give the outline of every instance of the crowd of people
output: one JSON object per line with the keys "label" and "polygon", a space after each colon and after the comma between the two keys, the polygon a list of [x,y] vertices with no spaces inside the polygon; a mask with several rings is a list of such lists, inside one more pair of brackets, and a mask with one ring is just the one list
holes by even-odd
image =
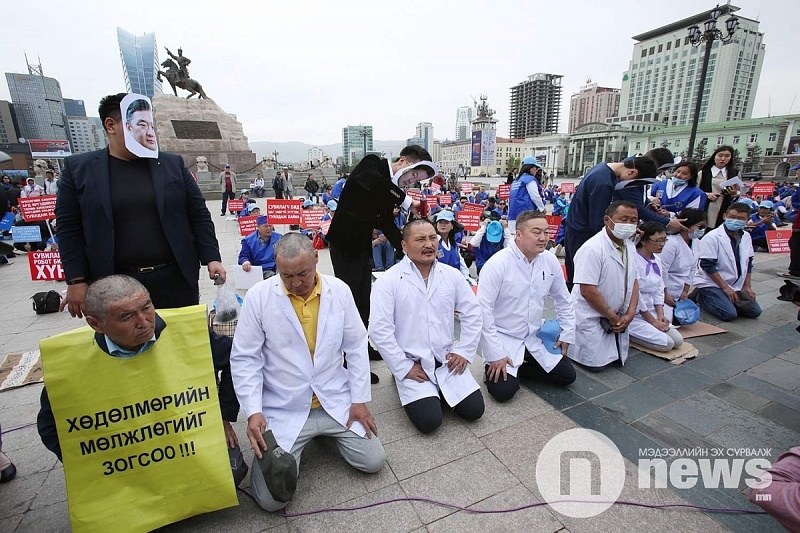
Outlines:
{"label": "crowd of people", "polygon": [[[564,387],[578,380],[577,364],[593,373],[625,363],[631,341],[656,351],[670,351],[683,343],[675,310],[689,301],[722,320],[759,317],[761,310],[750,282],[756,246],[763,248],[764,230],[792,223],[792,261],[787,276],[799,276],[800,196],[795,185],[778,184],[771,198],[752,198],[739,186],[726,183],[736,174],[730,147],[720,147],[703,166],[677,160],[664,148],[616,162],[602,163],[587,171],[571,198],[553,185],[543,186],[543,169],[534,157],[525,157],[506,198],[493,197],[484,185],[463,194],[454,175],[446,179],[423,147],[407,146],[391,161],[371,154],[331,186],[309,175],[304,184],[306,209],[323,201],[328,229],[280,234],[248,196],[264,197],[265,182],[261,176],[247,189],[227,164],[219,176],[222,216],[239,190],[247,216],[257,216],[255,231],[242,240],[238,261],[244,271],[261,266],[264,279],[248,291],[231,336],[208,329],[231,464],[241,463],[238,438],[230,425],[242,410],[247,420],[246,436],[256,455],[250,469],[253,497],[265,511],[278,511],[292,499],[275,486],[299,473],[264,468],[264,457],[277,445],[300,462],[304,447],[316,436],[329,436],[350,466],[370,474],[382,469],[387,458],[368,404],[371,399],[370,359],[383,359],[394,378],[403,409],[416,430],[427,434],[442,426],[445,408],[467,421],[479,420],[485,411],[484,391],[500,403],[512,400],[524,378]],[[159,311],[199,304],[198,271],[205,264],[210,279],[226,280],[213,223],[197,184],[179,157],[160,151],[157,161],[137,158],[124,147],[118,94],[102,99],[99,112],[109,138],[109,148],[67,158],[59,181],[20,188],[19,198],[57,190],[58,243],[68,287],[62,306],[92,328],[84,335],[110,357],[131,358],[177,341],[169,335],[170,314]],[[42,393],[38,427],[43,442],[61,460],[61,447],[47,387]],[[271,181],[276,198],[294,198],[291,172],[283,167]],[[566,253],[564,274],[551,233],[548,209],[564,219],[558,231]],[[467,204],[481,204],[479,229],[469,233],[458,219]],[[319,241],[330,249],[334,276],[318,272]],[[413,199],[409,189],[450,196],[446,206]],[[555,318],[545,319],[548,298],[555,304]],[[6,458],[0,454],[2,482],[8,477]],[[469,366],[480,359],[482,371],[473,375]],[[247,467],[233,470],[238,485]],[[13,186],[3,179],[7,199]]]}

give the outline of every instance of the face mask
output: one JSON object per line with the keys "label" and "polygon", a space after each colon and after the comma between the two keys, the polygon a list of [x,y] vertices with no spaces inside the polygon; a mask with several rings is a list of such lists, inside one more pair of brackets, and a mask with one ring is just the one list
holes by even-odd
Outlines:
{"label": "face mask", "polygon": [[615,223],[614,228],[611,230],[613,235],[618,239],[625,240],[629,238],[636,233],[637,228],[637,224],[629,224]]}
{"label": "face mask", "polygon": [[700,228],[695,230],[689,234],[690,239],[694,240],[699,239],[703,237],[705,233],[705,228]]}
{"label": "face mask", "polygon": [[686,184],[688,182],[685,180],[674,177],[671,178],[673,184],[676,186],[682,186]]}
{"label": "face mask", "polygon": [[724,222],[725,228],[730,231],[739,231],[744,229],[746,223],[744,221],[733,219],[726,219]]}

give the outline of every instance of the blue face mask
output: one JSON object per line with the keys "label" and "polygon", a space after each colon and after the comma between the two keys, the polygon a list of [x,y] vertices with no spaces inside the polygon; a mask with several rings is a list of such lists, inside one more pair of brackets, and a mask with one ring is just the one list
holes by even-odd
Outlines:
{"label": "blue face mask", "polygon": [[724,222],[725,228],[730,231],[740,231],[744,229],[745,225],[745,221],[732,219],[726,219]]}
{"label": "blue face mask", "polygon": [[671,179],[672,183],[676,186],[682,186],[686,184],[688,182],[685,180],[674,177],[671,177]]}

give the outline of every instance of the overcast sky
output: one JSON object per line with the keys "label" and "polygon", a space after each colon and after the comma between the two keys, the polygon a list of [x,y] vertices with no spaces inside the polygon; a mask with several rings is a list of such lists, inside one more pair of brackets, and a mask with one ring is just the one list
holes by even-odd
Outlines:
{"label": "overcast sky", "polygon": [[[23,49],[34,62],[39,55],[46,75],[60,80],[64,97],[85,100],[89,115],[96,115],[96,104],[103,95],[125,90],[116,34],[117,25],[133,33],[156,32],[160,60],[166,59],[165,45],[175,52],[179,46],[192,61],[191,76],[201,82],[207,94],[225,110],[238,116],[250,141],[301,141],[316,145],[340,142],[342,126],[372,124],[376,140],[401,139],[413,136],[417,122],[432,121],[436,138],[453,138],[457,107],[472,104],[472,97],[486,93],[499,121],[499,134],[507,137],[510,88],[537,71],[564,75],[560,131],[566,131],[569,97],[590,77],[602,86],[620,87],[622,75],[631,58],[634,35],[692,15],[707,7],[696,0],[607,1],[541,0],[271,1],[156,2],[143,4],[150,11],[134,11],[117,2],[59,1],[46,0],[35,3],[6,2],[3,8],[3,34],[0,66],[3,72],[26,72]],[[800,113],[800,102],[794,101],[800,86],[800,70],[791,51],[797,46],[797,16],[790,2],[737,0],[741,16],[760,19],[767,53],[755,102],[754,117],[767,115],[771,96],[771,114]],[[10,99],[6,82],[0,85],[0,99]]]}

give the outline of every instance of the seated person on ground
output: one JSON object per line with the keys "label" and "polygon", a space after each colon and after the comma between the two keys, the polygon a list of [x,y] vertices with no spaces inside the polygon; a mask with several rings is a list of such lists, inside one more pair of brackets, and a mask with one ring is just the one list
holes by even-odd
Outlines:
{"label": "seated person on ground", "polygon": [[[516,221],[515,238],[510,244],[487,261],[482,270],[478,296],[483,314],[483,332],[481,345],[485,366],[486,385],[490,394],[501,402],[511,399],[519,388],[519,376],[556,385],[567,385],[575,381],[576,373],[567,356],[575,337],[575,312],[558,259],[545,251],[548,240],[548,223],[544,212],[529,210],[519,214]],[[554,300],[560,332],[549,338],[540,331],[543,325],[543,311],[548,295]]]}
{"label": "seated person on ground", "polygon": [[506,221],[496,221],[488,218],[484,218],[478,231],[471,239],[470,243],[476,258],[475,262],[478,275],[488,259],[506,247],[510,245],[514,238],[510,231],[508,231],[508,225]]}
{"label": "seated person on ground", "polygon": [[774,219],[773,208],[773,204],[770,200],[761,201],[758,207],[757,212],[752,214],[749,221],[747,223],[746,228],[750,228],[750,235],[754,251],[761,252],[767,252],[768,248],[766,232],[777,229]]}
{"label": "seated person on ground", "polygon": [[[436,230],[427,219],[410,221],[404,228],[402,244],[406,257],[375,282],[372,290],[370,305],[369,335],[394,376],[402,404],[410,420],[423,434],[433,431],[442,424],[441,397],[460,417],[471,421],[480,418],[485,410],[479,385],[468,369],[475,355],[481,334],[481,310],[469,285],[458,271],[436,260],[437,240]],[[460,340],[454,344],[454,312],[459,314],[461,327]]]}
{"label": "seated person on ground", "polygon": [[631,339],[647,348],[662,352],[666,352],[683,345],[683,338],[676,328],[671,325],[671,317],[665,313],[665,287],[663,279],[663,266],[658,256],[667,242],[666,227],[659,222],[651,221],[641,225],[639,229],[640,240],[637,246],[636,264],[638,269],[639,291],[639,305],[638,312],[629,326]]}
{"label": "seated person on ground", "polygon": [[707,227],[706,213],[700,209],[688,208],[678,213],[678,218],[684,220],[682,229],[678,234],[668,235],[666,244],[658,256],[661,262],[662,276],[665,285],[664,308],[664,314],[672,323],[674,308],[677,301],[687,299],[694,276],[698,260],[696,254],[699,241],[704,235]]}
{"label": "seated person on ground", "polygon": [[751,276],[754,253],[750,235],[744,229],[750,214],[750,208],[744,203],[733,203],[724,214],[724,223],[704,236],[698,244],[699,267],[694,278],[695,291],[690,296],[703,310],[724,321],[731,321],[739,317],[757,318],[762,312],[751,286]]}
{"label": "seated person on ground", "polygon": [[[317,272],[318,255],[308,239],[295,232],[282,237],[274,247],[278,275],[250,289],[240,315],[231,353],[231,368],[235,390],[248,421],[247,434],[256,456],[251,469],[251,484],[254,498],[261,507],[272,512],[283,508],[287,503],[276,500],[269,490],[258,461],[268,450],[262,435],[267,428],[271,430],[278,445],[296,458],[298,466],[304,447],[316,436],[330,436],[345,460],[356,469],[369,473],[378,472],[385,465],[385,452],[377,436],[376,424],[365,404],[371,400],[369,359],[367,353],[367,334],[348,286],[333,276],[322,275]],[[348,367],[342,365],[343,355]]]}
{"label": "seated person on ground", "polygon": [[395,264],[395,250],[389,242],[384,234],[379,230],[374,228],[372,238],[373,272],[383,272],[387,270]]}
{"label": "seated person on ground", "polygon": [[469,271],[460,252],[456,238],[456,234],[463,231],[463,226],[455,221],[454,212],[447,210],[442,210],[435,217],[435,224],[439,241],[437,252],[437,259],[438,263],[449,266],[461,272],[461,273],[468,281],[470,277]]}
{"label": "seated person on ground", "polygon": [[257,229],[241,241],[242,246],[239,254],[238,261],[244,271],[249,272],[252,266],[262,266],[263,280],[275,275],[276,264],[275,260],[274,249],[275,245],[282,235],[274,231],[274,226],[269,224],[266,216],[259,216],[256,221],[257,225]]}

